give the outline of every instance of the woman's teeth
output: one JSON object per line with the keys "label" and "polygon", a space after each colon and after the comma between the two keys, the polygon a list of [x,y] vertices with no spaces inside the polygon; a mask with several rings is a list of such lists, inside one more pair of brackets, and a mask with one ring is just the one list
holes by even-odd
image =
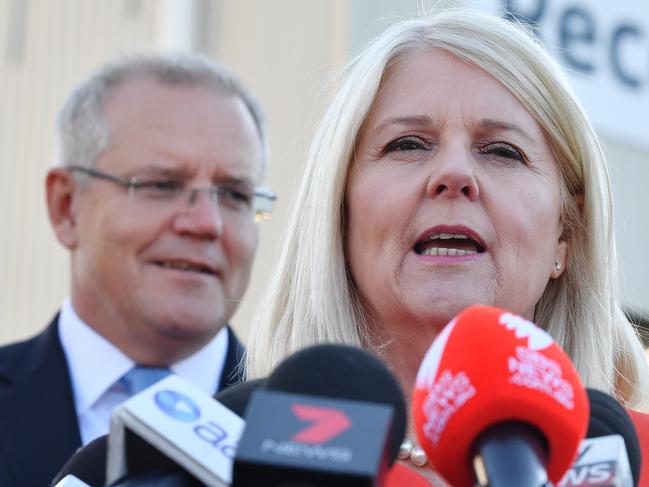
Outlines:
{"label": "woman's teeth", "polygon": [[421,255],[442,256],[459,256],[472,255],[477,253],[477,251],[451,248],[439,247],[433,247],[431,248],[427,248],[422,251]]}
{"label": "woman's teeth", "polygon": [[443,240],[452,239],[468,239],[468,236],[464,234],[459,234],[441,233],[437,233],[429,236],[427,240],[434,240],[439,239]]}

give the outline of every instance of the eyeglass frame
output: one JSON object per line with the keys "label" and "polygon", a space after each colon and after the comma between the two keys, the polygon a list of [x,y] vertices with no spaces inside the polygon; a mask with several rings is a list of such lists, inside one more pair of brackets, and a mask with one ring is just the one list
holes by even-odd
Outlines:
{"label": "eyeglass frame", "polygon": [[[64,168],[70,172],[78,172],[88,176],[112,182],[126,188],[132,195],[137,189],[146,187],[155,181],[143,181],[134,177],[128,179],[117,176],[92,168],[76,165],[72,165]],[[269,219],[273,203],[277,198],[276,194],[269,188],[264,186],[255,186],[253,189],[253,199],[252,206],[255,221],[260,221]],[[196,187],[183,189],[189,194],[188,200],[190,207],[195,201],[196,197],[199,192],[204,191],[209,192],[211,200],[211,194],[218,194],[218,190],[222,188],[216,184],[209,187]]]}

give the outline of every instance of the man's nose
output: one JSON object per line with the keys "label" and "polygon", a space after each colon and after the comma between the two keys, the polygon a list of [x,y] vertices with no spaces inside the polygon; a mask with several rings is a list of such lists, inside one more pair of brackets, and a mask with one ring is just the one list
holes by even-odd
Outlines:
{"label": "man's nose", "polygon": [[209,188],[192,188],[189,193],[186,199],[182,202],[184,206],[180,212],[174,219],[174,227],[175,231],[181,234],[194,236],[200,238],[211,240],[219,239],[223,232],[223,219],[222,210],[219,206],[217,194]]}

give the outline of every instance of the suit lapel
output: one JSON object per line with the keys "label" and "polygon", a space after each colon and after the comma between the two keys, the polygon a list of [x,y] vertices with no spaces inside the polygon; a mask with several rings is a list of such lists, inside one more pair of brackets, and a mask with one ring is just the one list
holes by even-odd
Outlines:
{"label": "suit lapel", "polygon": [[5,383],[0,386],[0,441],[10,464],[10,468],[20,485],[46,485],[58,470],[80,445],[80,437],[67,363],[60,343],[56,318],[44,332],[31,340],[14,346],[10,359],[0,364],[0,373]]}
{"label": "suit lapel", "polygon": [[243,370],[242,363],[244,355],[244,348],[243,346],[229,326],[227,326],[228,338],[228,347],[219,385],[218,392],[230,386],[243,381]]}

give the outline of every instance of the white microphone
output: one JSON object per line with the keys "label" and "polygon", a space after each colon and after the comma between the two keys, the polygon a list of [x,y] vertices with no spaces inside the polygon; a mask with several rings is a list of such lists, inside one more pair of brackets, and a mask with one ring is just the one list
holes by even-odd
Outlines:
{"label": "white microphone", "polygon": [[[171,375],[131,398],[113,412],[108,440],[108,447],[106,479],[109,484],[142,471],[133,471],[128,467],[150,458],[152,454],[162,454],[205,484],[216,487],[227,486],[232,483],[232,463],[245,423],[239,416],[192,385],[175,376]],[[129,452],[129,444],[134,441],[134,435],[138,445]]]}
{"label": "white microphone", "polygon": [[70,474],[69,474],[56,483],[54,487],[91,487],[90,485],[82,481],[75,476]]}
{"label": "white microphone", "polygon": [[556,487],[633,487],[634,483],[623,437],[619,435],[609,435],[595,438],[588,438],[582,441],[577,459]]}

